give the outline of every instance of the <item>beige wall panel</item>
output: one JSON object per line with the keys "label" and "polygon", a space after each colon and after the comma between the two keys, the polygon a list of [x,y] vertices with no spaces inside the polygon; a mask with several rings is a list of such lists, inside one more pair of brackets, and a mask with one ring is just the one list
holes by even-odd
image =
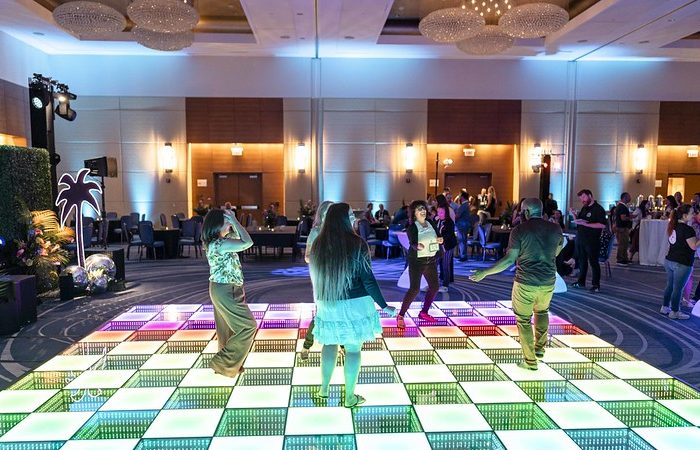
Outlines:
{"label": "beige wall panel", "polygon": [[604,114],[577,114],[576,140],[577,144],[590,145],[615,145],[617,142],[617,122],[614,115]]}
{"label": "beige wall panel", "polygon": [[620,102],[614,101],[577,101],[577,113],[582,114],[591,113],[596,114],[600,113],[605,114],[618,114],[620,107]]}
{"label": "beige wall panel", "polygon": [[375,156],[375,144],[336,144],[326,143],[324,146],[324,170],[326,173],[333,172],[358,171],[373,171],[376,165]]}
{"label": "beige wall panel", "polygon": [[411,112],[423,112],[427,113],[427,100],[423,99],[376,99],[376,111],[388,111]]}
{"label": "beige wall panel", "polygon": [[185,118],[185,111],[144,111],[134,110],[134,111],[121,111],[121,130],[122,142],[135,143],[156,143],[161,144],[167,142],[178,142],[182,143],[186,142]]}
{"label": "beige wall panel", "polygon": [[327,177],[332,176],[334,180],[333,184],[328,184],[325,189],[326,199],[334,201],[342,201],[349,202],[354,208],[358,208],[370,198],[375,186],[375,176],[374,172],[336,172],[338,173],[327,174]]}
{"label": "beige wall panel", "polygon": [[632,113],[649,114],[653,114],[658,115],[660,110],[660,102],[656,101],[636,101],[634,102],[630,101],[628,102],[624,101],[619,103],[619,109],[620,113]]}
{"label": "beige wall panel", "polygon": [[56,141],[56,152],[61,155],[61,162],[58,166],[59,175],[61,171],[76,171],[84,167],[84,160],[87,159],[97,158],[103,156],[116,157],[119,164],[121,157],[121,145],[118,143],[104,143],[64,142]]}
{"label": "beige wall panel", "polygon": [[331,111],[375,111],[375,99],[343,98],[328,98],[323,100],[323,107],[326,112]]}
{"label": "beige wall panel", "polygon": [[658,130],[659,116],[648,114],[620,114],[617,116],[618,136],[617,145],[625,145],[636,148],[638,144],[644,144],[648,148],[654,145],[658,140]]}
{"label": "beige wall panel", "polygon": [[522,114],[529,113],[564,113],[566,109],[566,102],[564,101],[531,100],[522,100],[521,112]]}
{"label": "beige wall panel", "polygon": [[79,95],[77,99],[71,101],[71,107],[77,111],[110,110],[119,110],[119,97],[99,96],[87,96]]}
{"label": "beige wall panel", "polygon": [[346,143],[376,143],[376,120],[374,111],[360,112],[351,111],[345,112],[329,111],[327,110],[324,115],[324,123],[323,138],[326,143],[333,142],[337,143],[341,142]]}
{"label": "beige wall panel", "polygon": [[574,171],[581,172],[613,172],[621,170],[620,165],[617,160],[617,147],[613,145],[612,146],[598,145],[578,145],[576,153],[576,158],[574,162]]}
{"label": "beige wall panel", "polygon": [[120,110],[139,110],[162,111],[185,111],[185,97],[120,97],[119,100]]}
{"label": "beige wall panel", "polygon": [[283,98],[283,107],[284,111],[310,111],[310,98]]}
{"label": "beige wall panel", "polygon": [[393,214],[401,204],[403,199],[407,204],[416,199],[425,199],[424,185],[426,184],[424,172],[414,172],[410,177],[411,183],[406,183],[407,175],[403,172],[382,172],[376,174],[375,180],[377,197],[387,197],[375,199],[375,207],[377,207],[379,202],[383,202],[386,208]]}
{"label": "beige wall panel", "polygon": [[[106,206],[109,211],[115,211],[111,206],[112,202],[120,203],[125,201],[123,189],[123,178],[120,173],[119,176],[115,178],[105,178],[105,194]],[[96,180],[100,180],[97,177]]]}
{"label": "beige wall panel", "polygon": [[96,110],[82,113],[77,109],[77,118],[72,122],[57,119],[55,122],[55,133],[56,141],[71,142],[121,142],[120,135],[120,122],[118,110]]}
{"label": "beige wall panel", "polygon": [[[405,169],[402,154],[404,147],[403,145],[383,144],[377,144],[375,161],[376,161],[375,171],[380,172],[405,172]],[[421,168],[424,164],[424,154],[423,157],[419,159]],[[417,170],[420,164],[416,164]]]}
{"label": "beige wall panel", "polygon": [[[121,152],[120,170],[132,172],[151,172],[158,171],[160,166],[159,155],[160,151],[155,144],[149,143],[145,144],[129,143],[124,143],[121,147]],[[183,167],[179,163],[177,167]]]}
{"label": "beige wall panel", "polygon": [[311,120],[309,111],[289,111],[285,110],[283,114],[284,127],[283,130],[284,142],[295,147],[298,142],[305,142],[308,147],[310,140],[310,120]]}
{"label": "beige wall panel", "polygon": [[427,138],[427,112],[376,112],[376,142],[381,143],[387,143],[426,142]]}
{"label": "beige wall panel", "polygon": [[573,206],[578,209],[582,206],[575,196],[578,191],[585,188],[590,189],[593,193],[597,201],[607,210],[609,205],[617,200],[624,189],[624,179],[620,174],[610,173],[582,172],[576,172],[574,178],[574,182],[572,188],[572,195],[574,198]]}
{"label": "beige wall panel", "polygon": [[539,142],[543,145],[551,146],[555,144],[563,145],[566,116],[562,113],[522,113],[521,138],[521,142],[526,143],[534,143]]}

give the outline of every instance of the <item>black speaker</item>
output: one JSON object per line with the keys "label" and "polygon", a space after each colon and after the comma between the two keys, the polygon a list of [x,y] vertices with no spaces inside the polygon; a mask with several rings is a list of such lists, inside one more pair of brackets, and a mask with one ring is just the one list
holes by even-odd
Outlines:
{"label": "black speaker", "polygon": [[59,280],[60,300],[63,301],[72,300],[75,296],[74,282],[73,278],[71,274],[67,274],[59,276]]}
{"label": "black speaker", "polygon": [[110,157],[101,157],[85,160],[84,161],[84,167],[90,169],[90,175],[104,177],[117,177],[118,173],[117,163],[116,158]]}

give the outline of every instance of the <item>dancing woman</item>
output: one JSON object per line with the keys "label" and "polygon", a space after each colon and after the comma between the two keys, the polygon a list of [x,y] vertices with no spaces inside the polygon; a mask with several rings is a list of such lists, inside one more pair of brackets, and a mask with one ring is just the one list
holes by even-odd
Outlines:
{"label": "dancing woman", "polygon": [[411,222],[406,230],[410,245],[407,256],[410,287],[403,299],[401,308],[397,318],[397,328],[405,328],[404,317],[411,303],[416,297],[420,289],[421,276],[425,276],[428,286],[422,309],[418,317],[429,322],[436,322],[434,318],[427,313],[439,289],[437,269],[437,256],[439,245],[443,245],[443,240],[434,224],[427,219],[427,203],[421,200],[411,202],[410,209],[410,216]]}
{"label": "dancing woman", "polygon": [[213,305],[219,349],[210,362],[210,367],[218,374],[234,377],[242,370],[242,365],[253,341],[256,330],[256,322],[246,303],[241,266],[238,254],[252,246],[253,242],[249,234],[236,218],[233,212],[219,209],[212,209],[206,214],[203,225],[202,237],[210,270],[209,294]]}
{"label": "dancing woman", "polygon": [[[317,209],[312,228],[309,232],[306,243],[305,262],[310,263],[310,253],[313,243],[319,234],[329,208],[334,202],[326,200],[321,203]],[[309,352],[314,342],[313,330],[315,325],[315,320],[312,319],[309,325],[300,356],[302,360],[308,359]]]}
{"label": "dancing woman", "polygon": [[345,345],[345,390],[344,407],[352,408],[365,402],[364,398],[354,393],[360,369],[362,343],[372,341],[382,330],[374,302],[378,304],[392,317],[396,310],[386,304],[372,271],[369,250],[364,240],[354,232],[352,225],[353,212],[347,203],[335,203],[329,207],[323,226],[310,251],[310,271],[317,310],[315,318],[315,338],[322,344],[321,361],[322,384],[318,396],[322,398],[328,398],[331,378],[336,365],[338,345]]}

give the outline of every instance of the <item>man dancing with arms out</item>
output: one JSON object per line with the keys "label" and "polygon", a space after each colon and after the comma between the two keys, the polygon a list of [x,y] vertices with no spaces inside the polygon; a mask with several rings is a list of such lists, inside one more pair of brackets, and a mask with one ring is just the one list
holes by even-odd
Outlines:
{"label": "man dancing with arms out", "polygon": [[[517,262],[517,267],[512,290],[512,300],[513,310],[517,319],[517,324],[524,360],[517,365],[522,369],[537,370],[537,360],[544,358],[544,350],[547,340],[549,320],[549,306],[553,294],[556,274],[556,257],[563,247],[563,235],[559,225],[542,220],[543,206],[541,200],[534,198],[528,198],[523,201],[522,206],[525,221],[514,228],[510,236],[508,254],[491,268],[476,272],[469,278],[477,283],[487,276],[501,272]],[[535,316],[535,329],[534,338],[531,322],[534,309]]]}

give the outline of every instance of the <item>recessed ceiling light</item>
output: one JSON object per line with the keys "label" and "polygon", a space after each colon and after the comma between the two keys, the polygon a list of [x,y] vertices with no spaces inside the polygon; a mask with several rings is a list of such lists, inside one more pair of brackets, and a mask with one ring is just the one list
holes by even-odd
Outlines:
{"label": "recessed ceiling light", "polygon": [[349,36],[344,36],[344,39],[348,40],[352,40],[356,38],[353,36],[347,35]]}
{"label": "recessed ceiling light", "polygon": [[298,38],[301,40],[305,40],[307,38],[303,37]]}
{"label": "recessed ceiling light", "polygon": [[31,33],[38,36],[42,36],[46,35],[42,32],[34,31],[36,32]]}
{"label": "recessed ceiling light", "polygon": [[651,42],[648,40],[643,40],[638,42],[640,43],[638,44],[647,44]]}
{"label": "recessed ceiling light", "polygon": [[582,40],[578,40],[577,43],[585,43],[589,41],[586,39],[580,39]]}
{"label": "recessed ceiling light", "polygon": [[303,16],[303,13],[301,12],[297,12],[296,15],[299,16]]}
{"label": "recessed ceiling light", "polygon": [[283,39],[290,39],[290,36],[288,35],[281,35],[280,38]]}

